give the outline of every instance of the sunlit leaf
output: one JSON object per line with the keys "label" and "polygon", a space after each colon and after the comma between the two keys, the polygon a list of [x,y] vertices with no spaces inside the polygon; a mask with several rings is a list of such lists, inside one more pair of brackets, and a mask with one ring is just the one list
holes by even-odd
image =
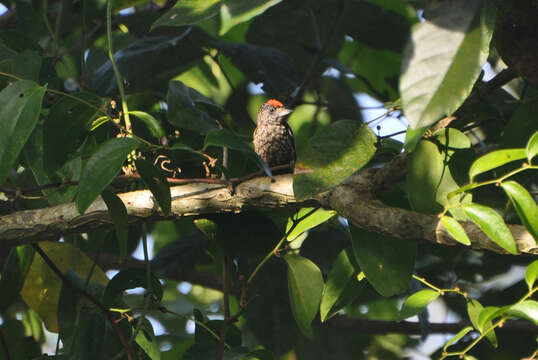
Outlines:
{"label": "sunlit leaf", "polygon": [[[480,314],[484,308],[476,299],[469,299],[467,303],[467,311],[469,318],[475,329],[481,332],[483,331],[481,323],[479,322],[479,318]],[[495,347],[497,346],[497,339],[494,331],[489,331],[486,336],[489,342]],[[487,325],[489,328],[491,325],[491,321]]]}
{"label": "sunlit leaf", "polygon": [[471,242],[464,229],[462,225],[455,219],[446,215],[441,218],[441,222],[448,232],[454,239],[463,244],[469,246]]}
{"label": "sunlit leaf", "polygon": [[449,346],[457,342],[458,341],[471,331],[473,330],[473,327],[469,326],[467,326],[459,331],[455,336],[445,343],[443,350],[446,351]]}
{"label": "sunlit leaf", "polygon": [[340,120],[330,125],[323,131],[312,137],[309,145],[297,158],[296,171],[300,173],[295,175],[293,185],[295,197],[300,200],[334,187],[366,165],[375,153],[376,136],[370,128],[356,121],[346,120]]}
{"label": "sunlit leaf", "polygon": [[527,144],[526,148],[528,161],[531,163],[533,158],[538,154],[538,132],[537,132],[532,135]]}
{"label": "sunlit leaf", "polygon": [[403,304],[400,313],[400,321],[410,317],[418,314],[425,310],[428,305],[440,295],[439,292],[432,290],[428,289],[424,289],[413,294],[406,299]]}
{"label": "sunlit leaf", "polygon": [[516,304],[512,306],[508,309],[506,313],[507,315],[528,320],[532,322],[536,325],[538,325],[538,302],[534,300],[527,300]]}
{"label": "sunlit leaf", "polygon": [[518,183],[514,181],[506,181],[501,183],[502,188],[504,189],[511,201],[522,223],[530,233],[531,233],[535,240],[538,239],[538,206],[535,201],[526,189]]}
{"label": "sunlit leaf", "polygon": [[[319,208],[311,214],[299,222],[287,237],[288,241],[291,241],[304,232],[326,222],[337,214],[334,210],[326,210]],[[294,223],[294,219],[298,219],[304,216],[315,208],[302,208],[291,218],[289,218],[286,228],[286,234]]]}
{"label": "sunlit leaf", "polygon": [[525,275],[525,280],[528,286],[529,290],[530,291],[533,287],[536,280],[538,276],[538,260],[535,260],[527,267]]}
{"label": "sunlit leaf", "polygon": [[494,210],[486,206],[474,203],[463,206],[464,211],[469,218],[489,237],[498,245],[510,253],[516,255],[518,251],[515,241],[510,231],[501,216]]}
{"label": "sunlit leaf", "polygon": [[150,132],[155,138],[159,139],[165,135],[165,133],[160,122],[154,117],[150,114],[146,112],[142,111],[129,111],[129,114],[133,115],[143,121],[145,125],[146,125]]}
{"label": "sunlit leaf", "polygon": [[472,182],[475,176],[479,174],[483,173],[501,166],[510,162],[519,160],[527,158],[527,154],[525,149],[506,149],[504,150],[499,150],[491,152],[477,159],[471,166],[469,170],[469,177]]}
{"label": "sunlit leaf", "polygon": [[488,56],[494,21],[494,7],[484,2],[476,0],[460,0],[456,1],[436,3],[426,9],[428,16],[426,20],[413,26],[410,40],[405,48],[400,79],[400,88],[404,112],[410,123],[411,127],[415,129],[431,125],[443,117],[450,115],[460,106],[470,93]]}

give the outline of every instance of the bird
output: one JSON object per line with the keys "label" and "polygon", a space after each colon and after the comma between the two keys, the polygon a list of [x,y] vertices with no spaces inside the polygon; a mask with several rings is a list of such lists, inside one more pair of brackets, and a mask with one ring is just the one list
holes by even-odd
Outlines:
{"label": "bird", "polygon": [[285,108],[282,102],[275,99],[269,99],[260,108],[257,115],[257,125],[253,134],[253,142],[255,151],[265,162],[270,167],[289,164],[292,171],[296,158],[296,153],[294,136],[292,131],[286,120],[286,116],[290,114],[292,110]]}

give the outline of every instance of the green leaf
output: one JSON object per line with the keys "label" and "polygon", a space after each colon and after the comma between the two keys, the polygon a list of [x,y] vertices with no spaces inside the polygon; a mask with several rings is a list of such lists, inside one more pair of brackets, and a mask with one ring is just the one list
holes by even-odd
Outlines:
{"label": "green leaf", "polygon": [[426,9],[428,16],[426,20],[413,26],[410,40],[405,48],[400,79],[400,90],[404,112],[412,128],[415,129],[431,125],[443,117],[451,114],[460,106],[470,93],[480,73],[482,65],[486,62],[495,18],[494,7],[480,0],[457,0],[437,3]]}
{"label": "green leaf", "polygon": [[415,241],[396,238],[377,234],[351,225],[352,243],[355,256],[359,264],[361,269],[370,283],[380,295],[387,297],[404,292],[408,287],[411,279],[415,261],[417,245]]}
{"label": "green leaf", "polygon": [[160,349],[159,344],[155,336],[152,325],[146,318],[136,320],[139,321],[143,321],[143,324],[135,339],[136,343],[140,346],[151,360],[161,360],[161,353]]}
{"label": "green leaf", "polygon": [[132,289],[138,287],[142,287],[151,292],[154,297],[159,301],[162,299],[163,293],[162,286],[157,278],[152,273],[151,278],[150,290],[148,287],[146,270],[141,268],[129,268],[119,272],[109,281],[107,286],[103,295],[103,304],[107,307],[114,306],[115,302],[120,298],[125,290]]}
{"label": "green leaf", "polygon": [[321,322],[324,322],[334,315],[340,310],[355,300],[364,286],[364,282],[358,282],[357,277],[359,272],[358,265],[354,264],[354,258],[350,248],[341,251],[335,260],[329,273],[322,296],[320,307],[320,314]]}
{"label": "green leaf", "polygon": [[300,200],[327,190],[339,184],[344,180],[365,166],[375,154],[375,143],[377,139],[374,133],[368,126],[356,121],[346,120],[341,120],[331,124],[323,131],[313,136],[308,147],[299,155],[295,170],[301,172],[294,176],[293,188],[296,199]]}
{"label": "green leaf", "polygon": [[26,142],[30,136],[38,120],[39,113],[41,109],[42,100],[46,89],[31,81],[22,80],[6,87],[0,93],[0,136],[0,184],[3,184],[9,174]]}
{"label": "green leaf", "polygon": [[171,211],[171,196],[170,187],[166,175],[159,169],[149,161],[142,159],[137,159],[135,162],[136,167],[144,183],[150,190],[161,208],[164,215],[169,215]]}
{"label": "green leaf", "polygon": [[516,255],[518,251],[516,243],[510,231],[501,216],[494,210],[486,206],[474,203],[462,206],[466,215],[489,237],[498,245],[510,253]]}
{"label": "green leaf", "polygon": [[183,0],[176,3],[172,9],[171,9],[159,18],[152,24],[151,29],[152,30],[157,27],[164,26],[178,26],[192,25],[209,19],[220,13],[221,0]]}
{"label": "green leaf", "polygon": [[88,134],[92,122],[98,113],[103,102],[101,98],[96,95],[89,93],[76,93],[66,97],[60,97],[56,103],[52,106],[48,115],[45,119],[43,130],[43,157],[44,167],[47,172],[51,173],[59,169],[72,157],[74,152],[82,145]]}
{"label": "green leaf", "polygon": [[143,111],[129,111],[129,114],[133,115],[143,121],[148,128],[150,132],[155,138],[160,140],[165,134],[161,124],[157,119],[148,113]]}
{"label": "green leaf", "polygon": [[537,241],[538,238],[538,206],[535,201],[526,189],[518,183],[514,181],[507,181],[500,183],[510,199],[522,223]]}
{"label": "green leaf", "polygon": [[413,294],[406,299],[403,304],[401,309],[399,318],[402,320],[418,314],[425,310],[428,305],[440,295],[439,292],[432,290],[428,289],[424,289]]}
{"label": "green leaf", "polygon": [[[27,274],[21,292],[21,296],[27,305],[40,316],[49,331],[58,332],[57,308],[62,284],[57,275],[50,268],[38,254],[34,254],[33,261]],[[94,283],[105,286],[108,282],[108,278],[99,266],[95,266],[94,261],[89,258],[77,248],[70,243],[50,242],[46,241],[39,244],[42,249],[59,269],[63,274],[67,274],[68,270],[74,271],[80,278],[87,279],[91,271],[90,284]]]}
{"label": "green leaf", "polygon": [[128,216],[127,211],[123,202],[118,196],[109,190],[106,189],[100,193],[104,201],[107,206],[109,215],[113,222],[120,252],[120,263],[123,263],[126,257],[127,253],[128,229]]}
{"label": "green leaf", "polygon": [[449,346],[457,342],[458,341],[471,331],[475,329],[471,326],[467,326],[459,331],[455,336],[445,343],[444,348],[443,346],[443,351],[446,351]]}
{"label": "green leaf", "polygon": [[21,78],[26,80],[30,80],[38,82],[42,63],[42,59],[36,51],[24,50],[13,57],[13,74]]}
{"label": "green leaf", "polygon": [[525,275],[525,280],[528,286],[529,290],[530,291],[533,287],[536,280],[538,276],[538,260],[536,260],[533,262],[527,267]]}
{"label": "green leaf", "polygon": [[78,211],[83,214],[86,210],[102,191],[106,188],[119,172],[128,154],[142,144],[138,140],[131,138],[113,138],[99,145],[97,149],[88,160],[82,172],[79,187],[79,191],[76,201]]}
{"label": "green leaf", "polygon": [[492,320],[496,317],[500,316],[505,310],[495,306],[489,306],[484,308],[479,312],[477,322],[478,330],[482,333],[486,332],[491,328],[492,324]]}
{"label": "green leaf", "polygon": [[[425,213],[438,214],[449,201],[448,194],[459,188],[458,182],[467,182],[466,175],[460,176],[463,168],[464,175],[473,158],[471,144],[466,135],[455,129],[440,129],[431,138],[420,141],[410,155],[407,164],[406,190],[410,205],[414,210]],[[453,207],[450,212],[457,220],[466,220],[465,216],[458,207]],[[456,199],[449,199],[453,202],[465,203],[471,201],[471,196],[465,193]]]}
{"label": "green leaf", "polygon": [[194,89],[188,87],[180,81],[169,81],[169,87],[167,95],[168,111],[168,120],[172,125],[197,132],[197,133],[206,134],[217,128],[217,123],[208,114],[197,107],[197,99],[206,98]]}
{"label": "green leaf", "polygon": [[527,154],[527,158],[530,164],[531,162],[532,164],[532,160],[538,153],[538,132],[535,132],[531,137],[528,142],[526,148]]}
{"label": "green leaf", "polygon": [[443,225],[451,236],[456,240],[461,243],[468,246],[472,244],[464,229],[460,223],[455,219],[448,216],[444,216],[440,219]]}
{"label": "green leaf", "polygon": [[[305,218],[300,221],[289,235],[286,240],[291,241],[306,231],[326,222],[337,214],[334,210],[326,210],[319,208]],[[294,223],[294,219],[301,218],[311,211],[315,208],[301,208],[298,212],[288,219],[286,230],[286,234]]]}
{"label": "green leaf", "polygon": [[472,183],[476,175],[477,175],[496,168],[513,161],[524,159],[528,156],[525,149],[506,149],[504,150],[497,150],[482,156],[473,162],[469,171],[469,177]]}
{"label": "green leaf", "polygon": [[288,266],[288,286],[292,310],[298,326],[302,333],[309,338],[312,338],[313,334],[311,323],[317,313],[321,299],[324,284],[322,275],[319,269],[313,262],[306,258],[296,255],[286,255],[284,258]]}
{"label": "green leaf", "polygon": [[509,308],[506,313],[507,315],[528,320],[532,322],[538,326],[538,302],[534,300],[526,300],[522,302],[514,305]]}
{"label": "green leaf", "polygon": [[[484,308],[478,301],[474,299],[470,299],[467,303],[467,311],[469,318],[475,329],[476,329],[482,333],[483,327],[479,322],[479,318],[480,314]],[[497,339],[494,331],[489,331],[486,336],[489,342],[495,347],[497,347]],[[482,324],[489,327],[491,326],[491,320],[488,324]]]}
{"label": "green leaf", "polygon": [[281,2],[283,0],[228,0],[222,2],[220,13],[221,24],[220,28],[219,35],[223,35],[236,25],[247,21],[261,14],[271,7]]}

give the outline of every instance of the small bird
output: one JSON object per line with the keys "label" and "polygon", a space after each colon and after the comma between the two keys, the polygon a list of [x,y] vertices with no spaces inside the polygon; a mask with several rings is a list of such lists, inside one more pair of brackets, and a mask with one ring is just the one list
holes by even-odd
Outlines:
{"label": "small bird", "polygon": [[281,165],[289,164],[292,171],[296,158],[295,144],[293,132],[287,123],[285,117],[293,111],[286,108],[279,100],[271,99],[261,106],[257,116],[257,126],[254,132],[253,137],[254,150],[267,164],[270,168]]}

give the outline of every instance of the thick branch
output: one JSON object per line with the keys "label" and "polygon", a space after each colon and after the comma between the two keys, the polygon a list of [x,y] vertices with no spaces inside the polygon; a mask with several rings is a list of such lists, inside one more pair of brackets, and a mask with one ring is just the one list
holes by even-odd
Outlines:
{"label": "thick branch", "polygon": [[[239,212],[254,208],[287,208],[316,204],[335,210],[355,225],[375,232],[400,238],[418,240],[447,245],[460,245],[446,231],[435,215],[422,214],[405,209],[390,207],[373,198],[371,194],[373,189],[380,185],[376,181],[376,170],[365,170],[353,176],[344,183],[331,190],[305,202],[297,202],[293,195],[292,175],[279,175],[273,184],[268,177],[257,178],[241,183],[234,189],[218,184],[190,184],[172,187],[172,213],[174,217],[187,216],[197,216],[210,213]],[[99,197],[83,215],[78,214],[74,203],[66,204],[43,209],[21,211],[0,217],[0,240],[4,246],[13,246],[57,237],[70,233],[80,233],[112,224],[104,202]],[[119,194],[126,207],[131,221],[165,219],[149,190],[143,190]],[[484,249],[500,253],[507,253],[493,242],[475,225],[469,222],[463,224],[472,243],[473,248]],[[521,225],[509,225],[521,253],[538,254],[538,249],[532,236]]]}

